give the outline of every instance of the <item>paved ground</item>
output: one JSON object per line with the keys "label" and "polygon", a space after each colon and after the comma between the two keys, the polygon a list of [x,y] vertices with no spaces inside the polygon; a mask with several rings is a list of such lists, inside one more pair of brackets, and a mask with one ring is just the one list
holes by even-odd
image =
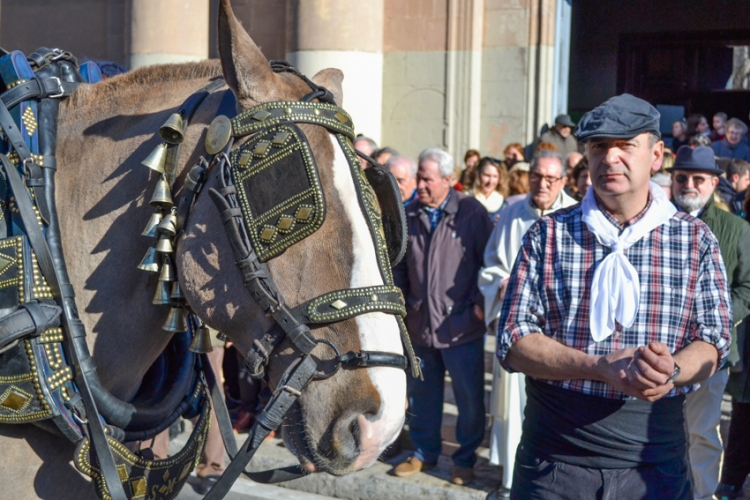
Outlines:
{"label": "paved ground", "polygon": [[[407,479],[397,478],[391,474],[393,467],[409,455],[410,444],[407,432],[402,433],[401,441],[405,451],[386,462],[378,462],[366,470],[342,477],[336,477],[325,474],[315,474],[276,486],[256,484],[246,479],[239,479],[226,500],[319,500],[329,498],[356,500],[410,500],[421,499],[454,500],[494,500],[500,487],[502,468],[488,464],[489,452],[486,439],[478,451],[480,457],[475,467],[476,480],[464,487],[453,485],[450,481],[452,466],[450,455],[456,448],[455,429],[456,410],[450,379],[446,379],[444,414],[442,431],[443,441],[443,451],[437,467],[425,473],[420,473]],[[250,468],[255,471],[264,470],[296,464],[296,460],[278,438],[264,443],[251,463]],[[491,388],[491,373],[494,339],[489,338],[486,346],[485,367],[485,396],[488,404]],[[191,486],[198,480],[191,476],[189,483],[178,496],[178,500],[196,500],[202,498]],[[731,406],[730,401],[726,396],[722,409],[722,437],[726,440]],[[187,437],[187,431],[170,443],[178,449]],[[750,500],[750,479],[745,486],[745,498]],[[246,435],[239,435],[238,442],[244,441]]]}

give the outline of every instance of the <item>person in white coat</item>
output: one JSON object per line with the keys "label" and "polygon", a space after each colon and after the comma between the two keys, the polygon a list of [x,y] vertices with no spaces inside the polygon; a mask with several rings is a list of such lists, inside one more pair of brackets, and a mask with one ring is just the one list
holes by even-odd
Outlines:
{"label": "person in white coat", "polygon": [[[479,273],[478,284],[485,301],[485,321],[491,334],[496,335],[496,321],[500,314],[507,284],[525,233],[540,217],[556,210],[574,205],[578,202],[566,194],[563,189],[566,183],[562,157],[558,152],[543,150],[532,159],[529,176],[530,191],[524,199],[500,211],[497,223],[491,235],[484,252],[484,266]],[[490,463],[503,466],[503,487],[510,490],[512,482],[516,451],[522,432],[522,423],[526,397],[525,390],[525,376],[521,373],[510,374],[502,369],[495,357],[492,396],[489,410],[493,418],[490,446]]]}

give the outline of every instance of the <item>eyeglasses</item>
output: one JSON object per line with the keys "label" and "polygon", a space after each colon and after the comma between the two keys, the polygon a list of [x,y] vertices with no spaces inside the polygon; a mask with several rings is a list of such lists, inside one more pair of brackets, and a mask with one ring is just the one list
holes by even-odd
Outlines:
{"label": "eyeglasses", "polygon": [[539,183],[544,179],[549,185],[553,185],[562,179],[562,177],[545,176],[535,173],[531,173],[529,176],[529,181],[533,183]]}
{"label": "eyeglasses", "polygon": [[706,182],[707,178],[699,175],[695,175],[689,176],[685,174],[677,174],[675,177],[675,182],[680,183],[678,184],[683,184],[687,183],[688,179],[692,178],[693,183],[695,186],[699,186]]}

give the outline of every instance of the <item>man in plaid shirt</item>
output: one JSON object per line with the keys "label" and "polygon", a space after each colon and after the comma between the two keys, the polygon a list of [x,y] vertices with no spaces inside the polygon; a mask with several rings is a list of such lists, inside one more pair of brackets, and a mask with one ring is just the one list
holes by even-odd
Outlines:
{"label": "man in plaid shirt", "polygon": [[593,185],[581,204],[541,218],[527,233],[511,276],[499,323],[497,356],[505,369],[527,374],[527,403],[521,443],[518,448],[511,499],[647,498],[692,499],[688,470],[683,414],[684,396],[720,367],[729,349],[731,307],[725,271],[716,239],[702,221],[674,209],[661,188],[649,182],[650,172],[660,169],[664,147],[659,134],[659,114],[650,104],[626,94],[612,98],[584,116],[575,133],[585,145]]}

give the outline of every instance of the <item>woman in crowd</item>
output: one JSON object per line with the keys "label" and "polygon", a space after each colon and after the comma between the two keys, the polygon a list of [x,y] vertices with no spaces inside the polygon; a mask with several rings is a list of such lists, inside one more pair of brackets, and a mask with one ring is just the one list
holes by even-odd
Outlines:
{"label": "woman in crowd", "polygon": [[486,157],[481,159],[477,168],[474,182],[472,186],[471,193],[486,209],[491,219],[494,223],[508,193],[507,189],[508,175],[506,168],[499,160],[492,158]]}
{"label": "woman in crowd", "polygon": [[687,145],[689,137],[688,135],[687,124],[684,119],[673,121],[672,126],[672,133],[673,139],[671,147],[672,151],[677,151],[681,145]]}
{"label": "woman in crowd", "polygon": [[459,184],[464,188],[464,192],[469,190],[473,184],[475,170],[479,163],[480,159],[480,153],[474,149],[470,149],[465,153],[464,160],[464,167],[460,175],[457,179]]}
{"label": "woman in crowd", "polygon": [[525,161],[523,150],[523,146],[519,143],[510,143],[504,150],[503,154],[504,158],[504,163],[506,167],[509,171],[516,163]]}
{"label": "woman in crowd", "polygon": [[[688,138],[695,136],[708,136],[710,133],[710,126],[705,116],[701,114],[693,114],[688,118],[687,123],[688,127],[687,134]],[[672,150],[676,151],[675,149]]]}
{"label": "woman in crowd", "polygon": [[510,171],[508,175],[508,196],[504,205],[503,208],[509,206],[518,201],[523,199],[529,191],[529,163],[525,162],[518,162]]}

